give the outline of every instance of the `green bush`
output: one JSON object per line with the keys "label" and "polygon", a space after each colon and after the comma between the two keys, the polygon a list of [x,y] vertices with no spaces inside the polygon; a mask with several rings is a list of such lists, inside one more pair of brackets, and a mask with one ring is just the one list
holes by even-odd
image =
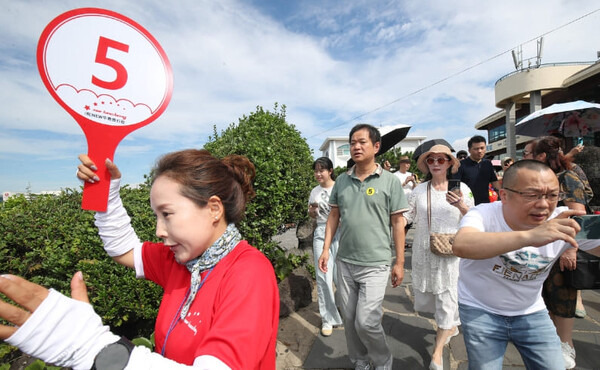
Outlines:
{"label": "green bush", "polygon": [[219,134],[216,130],[204,147],[214,155],[221,158],[233,154],[244,155],[252,161],[256,168],[256,176],[254,184],[256,196],[247,206],[246,217],[239,225],[242,235],[253,245],[263,251],[274,265],[278,278],[282,279],[294,268],[304,263],[308,257],[287,256],[271,239],[283,225],[300,221],[307,218],[307,202],[313,183],[312,164],[313,160],[311,150],[294,125],[286,123],[285,106],[280,108],[275,104],[273,112],[265,111],[260,105],[256,111],[239,119],[238,125],[232,124]]}
{"label": "green bush", "polygon": [[[70,295],[70,281],[73,274],[79,270],[83,272],[88,288],[91,303],[106,324],[111,326],[118,333],[132,337],[138,333],[149,335],[152,331],[162,290],[151,282],[136,279],[133,271],[114,262],[104,251],[94,223],[93,212],[81,210],[81,192],[68,188],[59,195],[31,195],[14,197],[5,202],[0,213],[0,232],[3,236],[0,240],[0,271],[21,276],[34,282]],[[154,221],[149,205],[147,186],[136,189],[123,188],[121,192],[124,204],[130,213],[136,215],[132,225],[142,240],[153,239]]]}
{"label": "green bush", "polygon": [[[151,337],[162,293],[162,289],[150,281],[135,279],[135,272],[118,264],[106,255],[94,223],[94,212],[81,210],[81,190],[66,189],[59,195],[24,195],[13,197],[0,204],[0,272],[22,276],[31,281],[70,295],[70,279],[77,270],[82,271],[87,285],[91,304],[104,321],[115,333],[132,338],[139,336]],[[288,255],[271,239],[283,225],[297,222],[307,217],[306,203],[312,186],[312,158],[310,149],[295,127],[285,122],[285,106],[278,111],[276,104],[274,113],[259,108],[249,116],[240,119],[238,126],[232,125],[221,134],[210,139],[205,147],[218,157],[234,154],[246,155],[256,166],[257,174],[254,186],[257,195],[248,206],[245,219],[240,226],[241,232],[250,243],[262,250],[272,263],[279,279],[283,279],[296,267],[305,264],[309,256]],[[125,208],[132,217],[132,225],[141,240],[155,240],[155,218],[149,204],[150,177],[146,176],[146,183],[135,189],[124,186],[120,191]],[[0,363],[6,363],[18,355],[14,348],[0,343]]]}

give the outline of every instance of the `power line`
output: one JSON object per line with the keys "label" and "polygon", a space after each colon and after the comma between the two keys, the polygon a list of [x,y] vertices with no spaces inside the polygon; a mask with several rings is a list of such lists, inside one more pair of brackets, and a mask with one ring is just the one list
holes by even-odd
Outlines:
{"label": "power line", "polygon": [[318,134],[309,137],[309,139],[321,135],[326,132],[331,131],[382,109],[421,92],[435,86],[464,73],[500,57],[501,56],[510,52],[517,47],[530,43],[570,25],[579,21],[595,13],[600,11],[600,8],[598,8],[566,23],[522,43],[521,44],[499,53],[489,58],[468,67],[430,84],[413,91],[390,102],[369,111],[356,116],[342,123],[327,129]]}

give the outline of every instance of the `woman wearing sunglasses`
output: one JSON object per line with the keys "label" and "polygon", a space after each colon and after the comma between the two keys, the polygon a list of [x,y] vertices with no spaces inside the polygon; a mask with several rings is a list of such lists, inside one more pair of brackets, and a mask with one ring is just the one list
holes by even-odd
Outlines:
{"label": "woman wearing sunglasses", "polygon": [[427,152],[421,155],[417,162],[418,168],[426,175],[425,180],[416,187],[409,198],[409,211],[404,214],[408,223],[412,222],[416,225],[412,253],[412,280],[414,292],[414,307],[416,311],[433,313],[437,327],[436,340],[429,369],[443,369],[442,357],[445,344],[449,343],[450,339],[458,334],[459,318],[458,310],[457,287],[459,264],[459,258],[454,256],[437,256],[430,251],[429,241],[431,232],[442,233],[456,233],[461,218],[474,204],[474,199],[470,188],[464,183],[460,183],[459,189],[448,191],[448,184],[452,174],[457,172],[460,162],[452,154],[450,149],[443,145],[435,145]]}

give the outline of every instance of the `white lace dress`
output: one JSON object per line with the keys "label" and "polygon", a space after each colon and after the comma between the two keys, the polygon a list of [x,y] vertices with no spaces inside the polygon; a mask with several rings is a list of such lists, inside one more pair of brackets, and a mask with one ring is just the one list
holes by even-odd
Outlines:
{"label": "white lace dress", "polygon": [[[439,294],[448,290],[456,295],[459,270],[459,257],[439,257],[430,252],[429,245],[430,230],[428,229],[427,210],[427,197],[428,181],[420,184],[414,189],[409,198],[409,209],[404,215],[408,222],[412,222],[415,229],[415,234],[412,246],[412,279],[413,289],[423,292]],[[431,231],[442,233],[455,233],[458,229],[459,222],[462,216],[458,208],[449,204],[446,199],[446,191],[439,191],[431,187]],[[461,189],[465,204],[470,208],[474,206],[474,200],[470,188],[465,184],[461,182]]]}

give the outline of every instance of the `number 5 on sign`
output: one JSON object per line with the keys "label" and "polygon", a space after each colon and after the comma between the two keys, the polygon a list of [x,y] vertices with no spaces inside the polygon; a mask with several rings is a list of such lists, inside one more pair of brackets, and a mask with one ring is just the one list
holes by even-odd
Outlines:
{"label": "number 5 on sign", "polygon": [[104,164],[106,158],[113,159],[117,145],[129,133],[152,122],[164,112],[171,98],[173,83],[171,66],[165,52],[150,33],[134,21],[120,14],[108,10],[92,8],[83,8],[66,12],[51,21],[44,30],[38,43],[37,54],[38,69],[44,84],[52,96],[78,123],[86,135],[89,156],[96,164],[100,181],[93,184],[85,183],[82,204],[83,209],[105,211],[110,183],[110,176]]}

